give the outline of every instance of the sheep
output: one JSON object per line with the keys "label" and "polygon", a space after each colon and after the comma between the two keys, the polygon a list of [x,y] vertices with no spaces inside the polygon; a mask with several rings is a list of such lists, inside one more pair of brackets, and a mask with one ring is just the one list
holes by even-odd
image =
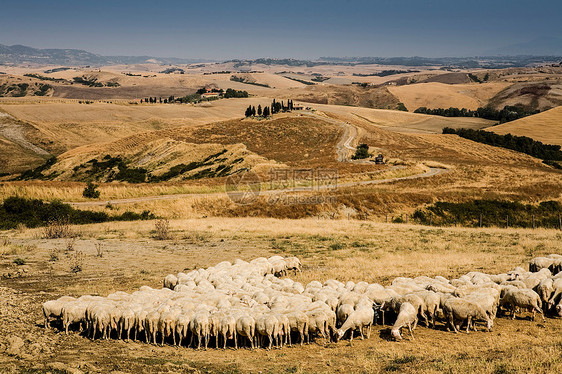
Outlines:
{"label": "sheep", "polygon": [[80,323],[80,332],[83,326],[82,326],[85,321],[85,316],[86,308],[88,305],[87,303],[79,300],[75,300],[66,304],[62,308],[62,317],[63,327],[65,331],[66,335],[68,335],[69,325],[76,323]]}
{"label": "sheep", "polygon": [[269,344],[267,348],[269,351],[271,348],[275,337],[279,345],[279,322],[275,316],[270,314],[264,314],[256,319],[256,327],[255,331],[257,332],[259,336],[267,336],[269,340]]}
{"label": "sheep", "polygon": [[539,295],[535,291],[527,289],[519,289],[517,290],[513,289],[506,292],[506,293],[500,301],[500,306],[510,306],[512,313],[512,319],[515,319],[515,309],[516,307],[528,309],[531,309],[533,314],[532,316],[532,320],[536,319],[535,318],[535,313],[538,312],[540,313],[544,323],[545,319],[543,311],[541,308],[541,300]]}
{"label": "sheep", "polygon": [[353,331],[357,329],[359,330],[362,339],[364,339],[363,329],[367,327],[367,338],[370,338],[371,326],[373,322],[374,318],[374,311],[372,307],[362,306],[349,315],[349,316],[342,326],[336,331],[336,341],[340,340],[349,329],[351,331],[351,335],[350,340],[353,340]]}
{"label": "sheep", "polygon": [[[235,339],[235,345],[237,344],[236,333],[236,320],[233,316],[225,315],[220,321],[218,333],[223,337],[223,349],[226,349],[227,341],[229,339]],[[217,335],[217,343],[218,341],[219,334]]]}
{"label": "sheep", "polygon": [[[435,328],[435,320],[437,312],[440,306],[440,297],[437,293],[430,291],[424,290],[422,291],[417,291],[413,294],[420,297],[424,302],[425,310],[424,308],[424,313],[431,321],[431,325]],[[426,324],[426,327],[430,326]]]}
{"label": "sheep", "polygon": [[176,285],[178,285],[178,277],[172,274],[169,274],[164,278],[163,285],[164,288],[168,288],[172,290],[173,290]]}
{"label": "sheep", "polygon": [[554,290],[548,303],[548,307],[551,309],[559,298],[562,298],[562,277],[560,278],[555,278],[557,277],[553,278],[553,284],[552,286]]}
{"label": "sheep", "polygon": [[135,314],[131,308],[123,306],[121,316],[119,322],[119,334],[122,336],[125,331],[126,333],[126,340],[129,341],[130,339],[130,332],[133,327],[134,329],[136,319],[135,318]]}
{"label": "sheep", "polygon": [[401,304],[396,321],[391,329],[391,336],[398,341],[403,339],[400,333],[401,328],[407,326],[411,336],[412,340],[415,340],[413,333],[418,321],[418,313],[416,309],[410,302],[405,302]]}
{"label": "sheep", "polygon": [[547,310],[550,299],[554,292],[554,285],[553,287],[554,282],[552,278],[548,278],[541,281],[534,289],[540,297],[543,310]]}
{"label": "sheep", "polygon": [[205,351],[208,347],[209,333],[209,314],[205,312],[201,312],[196,314],[190,322],[190,330],[192,334],[192,340],[196,335],[198,340],[198,344],[197,349],[201,349],[201,344],[203,337],[205,340]]}
{"label": "sheep", "polygon": [[461,320],[466,320],[467,324],[466,332],[469,333],[469,330],[472,325],[473,320],[482,320],[486,322],[488,331],[491,331],[493,324],[493,320],[479,304],[460,298],[449,298],[444,305],[443,310],[448,322],[453,328],[454,333],[458,333],[460,327],[454,322]]}
{"label": "sheep", "polygon": [[344,304],[339,306],[338,306],[336,311],[337,321],[338,325],[341,326],[348,318],[351,313],[355,310],[353,306],[349,304]]}
{"label": "sheep", "polygon": [[146,315],[144,328],[145,330],[145,340],[147,344],[151,339],[153,344],[157,344],[156,339],[156,335],[158,328],[158,323],[160,319],[160,313],[156,310],[152,310]]}
{"label": "sheep", "polygon": [[109,332],[110,327],[111,319],[108,309],[105,305],[99,305],[92,311],[91,315],[92,321],[92,340],[95,340],[96,334],[98,331],[101,335],[101,339],[107,339]]}
{"label": "sheep", "polygon": [[301,267],[302,267],[300,260],[296,257],[289,257],[285,259],[287,268],[287,270],[294,270],[296,275],[297,270],[300,273],[302,273]]}
{"label": "sheep", "polygon": [[[295,311],[293,312],[286,313],[286,317],[288,318],[291,331],[298,331],[300,338],[300,346],[305,342],[305,336],[308,337],[308,328],[309,320],[307,315],[302,312]],[[291,339],[289,334],[289,345],[292,345]]]}
{"label": "sheep", "polygon": [[[256,323],[254,318],[246,315],[241,317],[236,320],[236,331],[238,335],[246,337],[249,340],[252,351],[254,348],[254,340]],[[238,349],[237,342],[235,342],[235,349]]]}
{"label": "sheep", "polygon": [[529,271],[532,272],[537,272],[542,269],[545,268],[549,268],[552,264],[554,260],[553,258],[541,257],[537,257],[532,259],[531,259],[529,263]]}
{"label": "sheep", "polygon": [[42,309],[45,322],[44,323],[44,327],[48,329],[50,328],[50,321],[56,319],[60,319],[62,316],[62,308],[68,303],[77,299],[69,296],[63,296],[58,299],[46,301],[46,302],[42,304]]}

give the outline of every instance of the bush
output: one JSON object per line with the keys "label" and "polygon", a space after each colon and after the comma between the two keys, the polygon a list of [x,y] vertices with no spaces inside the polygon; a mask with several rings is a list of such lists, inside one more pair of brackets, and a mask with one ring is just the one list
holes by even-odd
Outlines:
{"label": "bush", "polygon": [[369,158],[370,156],[369,151],[369,146],[366,144],[359,144],[357,147],[356,152],[352,157],[353,160]]}
{"label": "bush", "polygon": [[169,234],[170,228],[169,221],[166,219],[159,219],[155,224],[155,234],[154,238],[158,240],[168,240],[170,237],[170,232]]}
{"label": "bush", "polygon": [[493,132],[482,130],[475,130],[462,128],[456,129],[445,127],[442,131],[443,134],[455,134],[461,137],[489,145],[501,147],[521,152],[540,159],[556,161],[562,161],[562,152],[560,145],[549,145],[525,136],[515,136],[510,134],[500,135]]}
{"label": "bush", "polygon": [[26,264],[26,260],[18,257],[13,260],[13,263],[19,266],[24,265]]}
{"label": "bush", "polygon": [[99,198],[100,194],[100,191],[96,190],[98,187],[99,186],[91,182],[88,182],[83,192],[83,196],[87,198]]}
{"label": "bush", "polygon": [[60,231],[64,229],[65,225],[97,223],[111,221],[140,220],[153,219],[154,215],[147,210],[140,214],[132,212],[125,212],[121,215],[111,216],[104,212],[98,212],[78,210],[73,208],[68,204],[63,203],[59,201],[46,202],[36,199],[29,199],[17,197],[8,197],[0,206],[0,229],[16,229],[20,224],[30,228],[46,226],[50,228],[44,233],[46,237],[61,237]]}
{"label": "bush", "polygon": [[66,238],[73,238],[76,234],[72,230],[67,219],[60,218],[62,219],[51,220],[48,224],[43,230],[43,237],[47,239]]}

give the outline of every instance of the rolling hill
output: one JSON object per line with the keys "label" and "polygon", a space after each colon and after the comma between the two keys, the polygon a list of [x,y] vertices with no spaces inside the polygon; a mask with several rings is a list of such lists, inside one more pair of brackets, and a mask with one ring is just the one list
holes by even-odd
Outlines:
{"label": "rolling hill", "polygon": [[503,135],[508,133],[519,136],[526,136],[542,142],[546,144],[553,144],[562,146],[562,105],[547,111],[496,126],[485,129]]}

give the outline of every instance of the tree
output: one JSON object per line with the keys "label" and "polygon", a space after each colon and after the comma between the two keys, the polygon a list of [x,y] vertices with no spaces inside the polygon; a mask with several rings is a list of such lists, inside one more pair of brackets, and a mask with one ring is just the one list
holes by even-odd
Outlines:
{"label": "tree", "polygon": [[95,184],[91,182],[88,182],[83,192],[83,196],[87,198],[98,198],[100,195],[100,191],[96,190],[98,186],[98,185]]}
{"label": "tree", "polygon": [[256,109],[254,105],[252,108],[252,116],[256,116]]}
{"label": "tree", "polygon": [[368,153],[369,147],[367,144],[359,144],[356,149],[356,152],[352,157],[353,160],[369,158],[370,156],[369,151]]}
{"label": "tree", "polygon": [[265,108],[264,106],[263,113],[263,117],[269,117],[270,113],[270,110],[268,106],[266,106]]}
{"label": "tree", "polygon": [[258,105],[257,113],[259,117],[260,116],[262,115],[262,110],[261,105]]}

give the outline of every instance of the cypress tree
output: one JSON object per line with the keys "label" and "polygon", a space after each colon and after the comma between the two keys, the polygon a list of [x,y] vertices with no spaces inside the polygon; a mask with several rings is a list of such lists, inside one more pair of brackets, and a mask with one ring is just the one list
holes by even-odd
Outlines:
{"label": "cypress tree", "polygon": [[259,117],[260,116],[262,115],[262,110],[261,105],[258,105],[257,113]]}
{"label": "cypress tree", "polygon": [[256,116],[256,109],[254,105],[252,108],[252,116]]}

